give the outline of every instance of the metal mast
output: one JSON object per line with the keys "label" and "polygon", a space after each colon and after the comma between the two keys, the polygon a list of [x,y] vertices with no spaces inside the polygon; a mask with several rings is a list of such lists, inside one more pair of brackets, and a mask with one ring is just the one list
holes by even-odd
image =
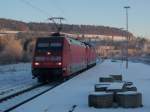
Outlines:
{"label": "metal mast", "polygon": [[126,70],[128,67],[128,42],[129,38],[128,29],[128,10],[130,7],[131,6],[126,6],[124,7],[126,11],[126,27],[127,35],[126,33],[127,42],[127,46],[126,59]]}

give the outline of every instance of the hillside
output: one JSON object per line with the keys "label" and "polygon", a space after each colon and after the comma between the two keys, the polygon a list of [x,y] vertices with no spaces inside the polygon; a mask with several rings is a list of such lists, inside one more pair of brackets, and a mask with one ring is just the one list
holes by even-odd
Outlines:
{"label": "hillside", "polygon": [[[88,25],[75,25],[65,24],[64,23],[62,32],[70,33],[87,34],[91,34],[108,35],[112,35],[121,36],[126,34],[126,32],[118,28],[106,26],[102,26]],[[1,17],[0,22],[0,30],[12,30],[17,31],[15,30],[20,31],[45,31],[52,32],[56,31],[54,25],[55,24],[49,23],[40,23],[32,22],[28,23],[20,21],[8,19],[2,19]],[[131,37],[132,35],[132,33],[128,33],[130,34]]]}

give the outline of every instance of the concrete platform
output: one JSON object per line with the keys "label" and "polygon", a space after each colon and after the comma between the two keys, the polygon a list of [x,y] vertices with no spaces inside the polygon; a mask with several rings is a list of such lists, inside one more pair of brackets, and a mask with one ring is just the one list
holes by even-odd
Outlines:
{"label": "concrete platform", "polygon": [[[106,61],[103,63],[98,65],[91,69],[90,69],[74,78],[57,87],[52,90],[25,104],[19,107],[12,111],[13,112],[69,112],[75,104],[76,105],[77,105],[73,112],[150,112],[150,102],[149,97],[150,93],[150,89],[148,88],[150,84],[150,80],[149,82],[150,77],[149,72],[150,74],[150,66],[144,64],[138,63],[140,64],[134,63],[130,63],[129,61],[129,67],[126,71],[125,67],[125,63],[122,64],[122,62],[111,63],[111,61]],[[133,81],[138,88],[138,90],[142,92],[143,106],[144,104],[143,108],[138,108],[134,109],[130,108],[129,109],[123,108],[101,108],[99,109],[91,107],[88,106],[88,97],[92,90],[93,92],[94,90],[94,85],[100,81],[98,81],[99,77],[107,77],[108,74],[118,74],[122,73],[124,80],[126,80]]]}

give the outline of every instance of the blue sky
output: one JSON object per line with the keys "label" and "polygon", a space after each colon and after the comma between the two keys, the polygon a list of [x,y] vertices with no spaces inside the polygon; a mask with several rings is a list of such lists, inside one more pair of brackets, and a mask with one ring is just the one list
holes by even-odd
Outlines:
{"label": "blue sky", "polygon": [[[62,16],[66,18],[66,19],[65,23],[74,24],[81,24],[100,25],[109,26],[121,28],[125,28],[125,10],[123,7],[127,5],[130,5],[131,9],[129,9],[129,30],[135,34],[136,35],[150,37],[150,0],[1,0],[0,7],[0,18],[7,18],[21,20],[27,22],[47,22],[47,18],[51,16]],[[32,8],[30,4],[29,4],[25,1],[29,1],[32,5]]]}

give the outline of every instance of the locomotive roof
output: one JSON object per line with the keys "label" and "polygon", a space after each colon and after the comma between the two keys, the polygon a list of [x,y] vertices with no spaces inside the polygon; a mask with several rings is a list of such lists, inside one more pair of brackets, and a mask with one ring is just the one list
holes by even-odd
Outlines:
{"label": "locomotive roof", "polygon": [[68,38],[66,39],[70,42],[69,43],[81,45],[83,46],[84,44],[84,46],[87,45],[90,47],[93,47],[88,43],[83,42],[79,40],[77,40],[77,39],[67,35],[58,33],[52,33],[51,35],[46,37],[41,37],[37,39],[44,40],[46,38],[58,38],[56,39],[61,38]]}
{"label": "locomotive roof", "polygon": [[64,37],[65,35],[64,34],[56,33],[52,33],[51,36],[53,36]]}

